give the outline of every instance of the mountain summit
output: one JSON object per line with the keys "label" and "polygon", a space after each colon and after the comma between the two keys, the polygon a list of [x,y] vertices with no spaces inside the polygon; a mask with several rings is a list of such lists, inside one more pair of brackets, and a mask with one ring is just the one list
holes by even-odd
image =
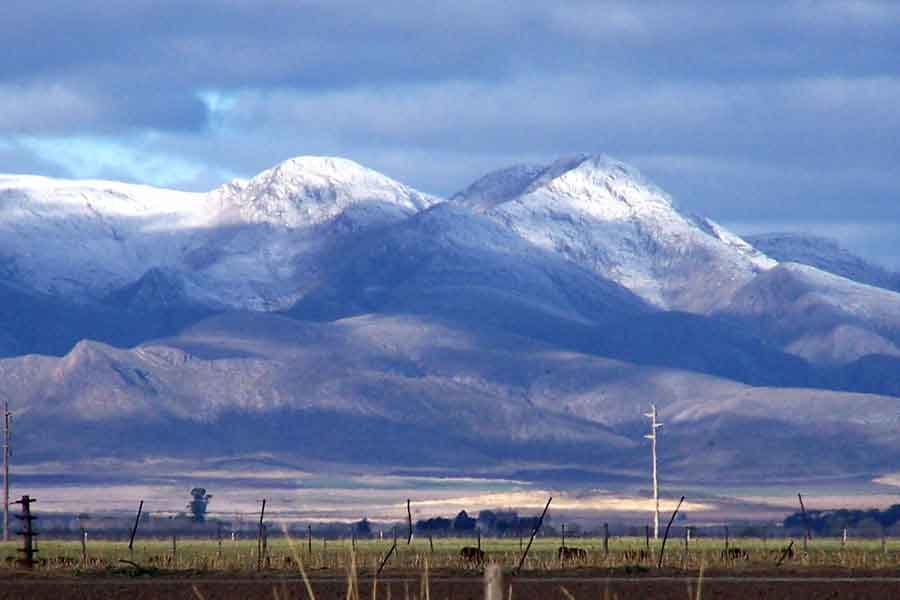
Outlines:
{"label": "mountain summit", "polygon": [[222,213],[236,215],[242,223],[264,223],[292,228],[306,227],[320,224],[334,218],[352,206],[379,205],[381,209],[408,215],[423,209],[437,202],[437,198],[424,194],[350,160],[332,157],[303,156],[287,160],[247,181],[235,181],[213,192],[220,200]]}
{"label": "mountain summit", "polygon": [[[309,279],[322,248],[332,245],[345,233],[400,220],[439,201],[347,159],[301,156],[284,162],[248,180],[236,180],[204,195],[107,181],[70,181],[28,176],[0,176],[0,263],[11,278],[42,293],[64,296],[86,302],[114,296],[153,269],[180,274],[187,297],[211,307],[274,310],[286,307],[297,299],[298,280]],[[328,227],[343,216],[342,227]]]}
{"label": "mountain summit", "polygon": [[726,302],[732,293],[759,272],[773,267],[777,263],[713,221],[680,213],[670,197],[648,181],[634,168],[605,156],[580,155],[556,161],[543,167],[525,166],[506,169],[489,174],[452,197],[450,201],[484,213],[505,224],[531,243],[558,253],[606,278],[612,279],[660,308],[705,312]]}

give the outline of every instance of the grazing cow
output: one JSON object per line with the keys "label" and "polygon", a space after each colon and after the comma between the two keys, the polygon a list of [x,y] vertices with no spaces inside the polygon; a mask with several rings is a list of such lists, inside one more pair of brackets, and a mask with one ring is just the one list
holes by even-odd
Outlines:
{"label": "grazing cow", "polygon": [[729,548],[721,552],[721,558],[724,560],[749,560],[749,554],[745,551],[738,547],[733,548]]}
{"label": "grazing cow", "polygon": [[483,550],[475,547],[463,547],[460,552],[460,556],[463,561],[479,566],[483,565],[485,561],[485,554]]}
{"label": "grazing cow", "polygon": [[561,561],[583,561],[587,560],[588,554],[584,549],[572,547],[561,546],[558,550],[558,559]]}
{"label": "grazing cow", "polygon": [[624,557],[626,561],[633,562],[643,562],[650,559],[650,551],[642,549],[640,550],[628,550],[624,553]]}

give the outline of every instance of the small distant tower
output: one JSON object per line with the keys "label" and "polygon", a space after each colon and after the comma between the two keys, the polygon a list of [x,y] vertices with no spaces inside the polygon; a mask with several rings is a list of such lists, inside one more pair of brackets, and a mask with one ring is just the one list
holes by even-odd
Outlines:
{"label": "small distant tower", "polygon": [[651,432],[643,437],[651,440],[652,468],[652,474],[653,496],[655,504],[654,521],[654,539],[659,539],[660,508],[659,501],[659,491],[657,471],[657,451],[656,447],[657,439],[657,429],[663,426],[657,422],[657,409],[655,404],[651,404],[651,412],[643,415],[651,420]]}

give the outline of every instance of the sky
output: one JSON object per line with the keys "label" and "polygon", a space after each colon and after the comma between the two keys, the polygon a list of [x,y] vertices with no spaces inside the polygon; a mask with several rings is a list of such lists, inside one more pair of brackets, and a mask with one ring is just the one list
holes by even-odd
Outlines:
{"label": "sky", "polygon": [[800,231],[835,237],[851,250],[900,270],[900,2],[871,0],[554,2],[465,0],[420,2],[313,0],[78,1],[3,0],[0,60],[0,172],[83,178],[109,178],[191,190],[207,190],[235,177],[248,177],[294,155],[333,155],[347,157],[427,192],[448,196],[493,169],[521,162],[546,162],[571,153],[604,153],[633,164],[672,195],[681,208],[711,217],[741,232]]}

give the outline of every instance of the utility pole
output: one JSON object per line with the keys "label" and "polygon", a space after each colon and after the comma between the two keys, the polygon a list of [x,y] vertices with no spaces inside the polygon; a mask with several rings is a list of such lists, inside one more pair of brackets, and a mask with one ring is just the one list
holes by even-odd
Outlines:
{"label": "utility pole", "polygon": [[38,534],[34,531],[33,522],[37,517],[32,515],[30,507],[31,503],[37,500],[25,494],[21,500],[15,503],[22,505],[22,515],[16,517],[23,521],[23,530],[17,533],[23,536],[24,547],[18,550],[24,553],[24,558],[18,560],[16,563],[29,569],[34,566],[35,562],[34,556],[38,551],[35,545],[35,538]]}
{"label": "utility pole", "polygon": [[4,404],[3,458],[4,474],[4,511],[3,534],[3,542],[9,542],[9,470],[11,414],[9,410],[9,404],[7,399]]}
{"label": "utility pole", "polygon": [[651,441],[652,465],[652,474],[653,496],[655,504],[654,521],[654,539],[659,539],[659,523],[660,515],[659,492],[657,470],[657,451],[656,447],[657,439],[657,429],[663,426],[657,422],[657,409],[655,404],[651,404],[651,412],[643,415],[651,420],[651,429],[650,434],[643,436]]}

